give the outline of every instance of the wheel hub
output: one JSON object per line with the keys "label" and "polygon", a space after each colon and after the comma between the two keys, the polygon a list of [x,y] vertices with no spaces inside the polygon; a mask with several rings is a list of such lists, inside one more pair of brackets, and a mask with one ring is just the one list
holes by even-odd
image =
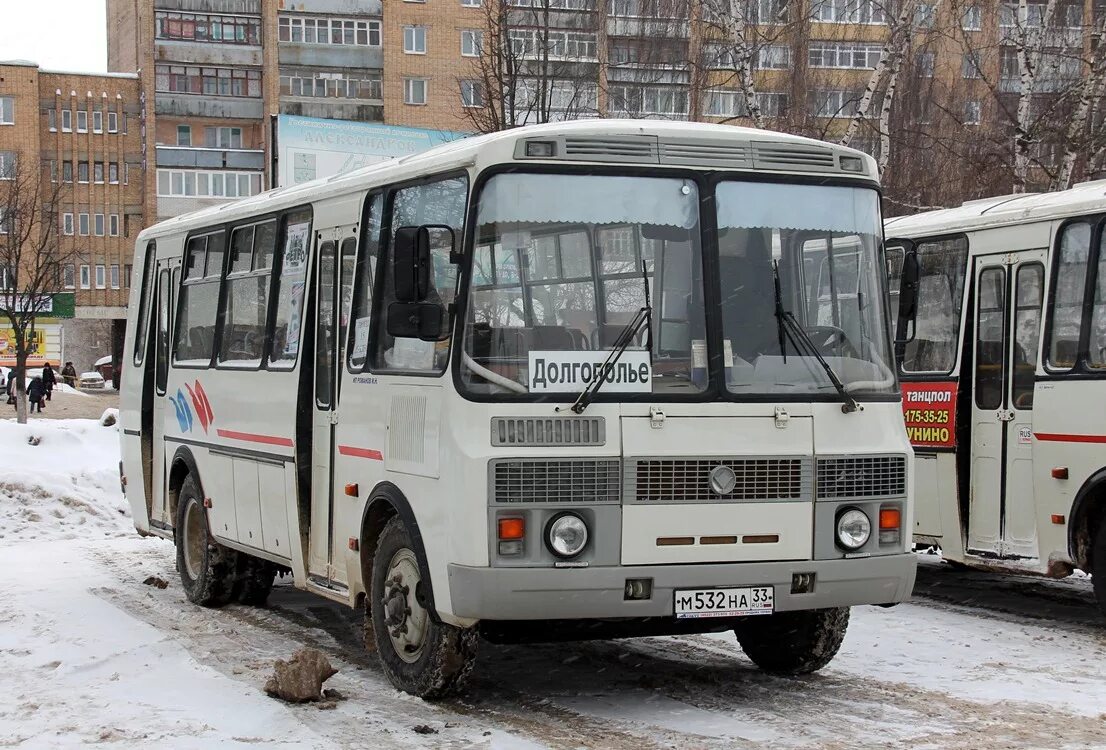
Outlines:
{"label": "wheel hub", "polygon": [[418,660],[424,648],[429,620],[428,612],[417,602],[414,594],[420,581],[418,562],[410,549],[400,549],[392,558],[385,579],[385,588],[381,602],[384,623],[387,629],[389,638],[398,656],[406,662],[412,663]]}

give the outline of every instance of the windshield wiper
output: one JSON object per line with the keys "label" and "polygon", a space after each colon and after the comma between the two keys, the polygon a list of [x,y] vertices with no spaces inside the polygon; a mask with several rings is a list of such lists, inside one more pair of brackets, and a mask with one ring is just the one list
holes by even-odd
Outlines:
{"label": "windshield wiper", "polygon": [[620,332],[614,343],[610,354],[598,370],[599,376],[593,375],[593,379],[580,393],[576,400],[570,408],[575,414],[582,414],[606,380],[606,376],[611,370],[625,351],[634,340],[643,325],[647,325],[646,340],[646,351],[652,351],[652,328],[651,319],[652,311],[646,265],[642,260],[642,275],[644,286],[644,306],[636,313],[634,317]]}
{"label": "windshield wiper", "polygon": [[817,360],[844,402],[841,408],[842,412],[847,414],[860,410],[860,405],[848,391],[836,373],[826,360],[801,324],[797,321],[792,313],[784,309],[782,298],[778,261],[773,262],[775,305],[781,354],[786,363],[786,353],[784,347],[785,338],[790,341],[798,354],[805,353]]}

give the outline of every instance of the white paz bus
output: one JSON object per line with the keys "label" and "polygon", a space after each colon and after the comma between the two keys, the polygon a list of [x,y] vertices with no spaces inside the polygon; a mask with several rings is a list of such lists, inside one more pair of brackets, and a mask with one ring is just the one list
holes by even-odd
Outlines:
{"label": "white paz bus", "polygon": [[749,658],[768,671],[796,674],[824,667],[842,642],[850,604],[896,604],[912,591],[912,452],[903,430],[892,350],[876,164],[860,152],[796,137],[730,127],[653,122],[597,121],[523,128],[467,140],[329,179],[278,190],[164,222],[139,236],[122,399],[123,479],[138,531],[175,540],[183,588],[194,603],[265,602],[276,572],[290,572],[300,588],[366,611],[367,635],[395,686],[428,698],[456,689],[472,667],[478,636],[498,642],[733,630]]}
{"label": "white paz bus", "polygon": [[939,545],[945,558],[957,563],[1062,577],[1077,568],[1092,574],[1099,603],[1106,610],[1106,276],[1103,224],[1106,213],[1106,180],[1055,193],[1005,196],[966,203],[960,207],[889,220],[886,229],[893,292],[903,259],[917,285],[901,308],[898,336],[906,342],[899,350],[907,429],[917,452],[917,506],[913,538],[920,543]]}

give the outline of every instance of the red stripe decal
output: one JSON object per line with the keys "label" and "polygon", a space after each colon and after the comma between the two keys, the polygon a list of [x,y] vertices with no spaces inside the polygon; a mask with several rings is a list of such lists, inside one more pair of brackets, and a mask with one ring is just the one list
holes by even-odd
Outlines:
{"label": "red stripe decal", "polygon": [[1092,435],[1072,434],[1050,433],[1034,433],[1035,437],[1041,441],[1071,442],[1078,443],[1106,443],[1106,435]]}
{"label": "red stripe decal", "polygon": [[293,441],[289,438],[257,434],[240,432],[231,430],[217,429],[217,435],[220,437],[251,442],[289,447],[294,447]]}
{"label": "red stripe decal", "polygon": [[376,450],[360,448],[344,445],[339,445],[339,454],[370,459],[372,460],[383,461],[383,456],[381,452]]}

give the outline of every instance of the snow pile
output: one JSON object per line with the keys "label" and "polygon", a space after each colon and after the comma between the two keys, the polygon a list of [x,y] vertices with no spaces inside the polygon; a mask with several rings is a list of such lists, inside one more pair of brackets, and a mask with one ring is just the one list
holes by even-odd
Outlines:
{"label": "snow pile", "polygon": [[84,539],[134,534],[127,505],[121,491],[118,473],[119,449],[118,427],[102,427],[97,420],[73,419],[69,420],[39,420],[27,425],[19,425],[13,420],[0,421],[0,539],[5,543],[27,540]]}

